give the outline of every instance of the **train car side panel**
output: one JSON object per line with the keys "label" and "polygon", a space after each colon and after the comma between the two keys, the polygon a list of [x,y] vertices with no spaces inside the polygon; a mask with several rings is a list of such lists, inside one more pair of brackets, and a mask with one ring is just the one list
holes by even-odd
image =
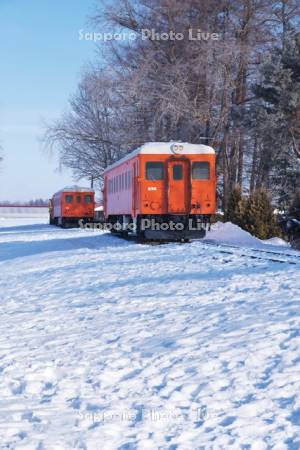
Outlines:
{"label": "train car side panel", "polygon": [[104,177],[104,188],[105,210],[105,217],[107,218],[111,216],[126,215],[126,216],[133,215],[135,206],[137,176],[135,175],[136,165],[138,158],[135,157],[121,165],[107,172]]}

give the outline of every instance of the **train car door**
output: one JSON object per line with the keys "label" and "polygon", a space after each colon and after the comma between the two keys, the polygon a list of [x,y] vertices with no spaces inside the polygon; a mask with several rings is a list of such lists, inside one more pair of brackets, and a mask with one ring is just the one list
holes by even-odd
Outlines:
{"label": "train car door", "polygon": [[189,214],[190,210],[190,201],[189,197],[190,189],[190,164],[189,160],[181,159],[172,159],[168,161],[168,214]]}

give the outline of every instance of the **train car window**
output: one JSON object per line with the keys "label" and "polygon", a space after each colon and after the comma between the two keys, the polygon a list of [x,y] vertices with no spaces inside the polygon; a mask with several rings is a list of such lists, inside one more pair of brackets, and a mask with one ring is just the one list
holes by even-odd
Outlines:
{"label": "train car window", "polygon": [[178,164],[173,166],[173,179],[176,180],[182,180],[183,178],[183,168],[181,164]]}
{"label": "train car window", "polygon": [[77,203],[80,203],[81,201],[81,197],[79,194],[77,197]]}
{"label": "train car window", "polygon": [[116,190],[116,177],[114,177],[113,180],[113,191],[115,194]]}
{"label": "train car window", "polygon": [[196,180],[208,180],[210,177],[210,167],[209,162],[194,162],[192,166],[192,178]]}
{"label": "train car window", "polygon": [[162,180],[164,179],[164,166],[163,162],[146,162],[146,179],[151,181]]}
{"label": "train car window", "polygon": [[73,195],[66,195],[65,199],[66,201],[66,203],[72,203],[73,201]]}
{"label": "train car window", "polygon": [[85,195],[85,199],[84,199],[86,204],[88,204],[92,203],[92,196],[90,195]]}

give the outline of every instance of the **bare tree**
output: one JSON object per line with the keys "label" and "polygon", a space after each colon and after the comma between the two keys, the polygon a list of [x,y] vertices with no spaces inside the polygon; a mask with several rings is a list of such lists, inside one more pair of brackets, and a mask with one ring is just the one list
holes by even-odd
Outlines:
{"label": "bare tree", "polygon": [[[92,69],[84,75],[76,94],[70,102],[70,112],[48,127],[46,138],[47,144],[59,151],[61,163],[72,168],[77,177],[88,176],[100,180],[105,167],[144,141],[165,141],[176,140],[209,143],[217,149],[217,162],[224,209],[231,192],[237,184],[251,190],[260,185],[267,186],[273,169],[277,151],[272,143],[264,139],[266,122],[253,106],[260,101],[252,89],[260,77],[260,67],[279,47],[284,48],[299,18],[299,6],[297,0],[206,0],[116,0],[103,9],[103,2],[94,16],[92,23],[102,31],[106,29],[134,33],[137,39],[107,43],[101,49],[101,62],[105,61],[105,70]],[[288,121],[287,130],[292,138],[293,149],[296,154],[299,148],[299,116],[294,114]],[[191,31],[202,33],[200,39],[191,39]],[[162,35],[181,37],[164,39]],[[145,30],[154,30],[154,34],[149,32],[146,37]],[[219,38],[211,39],[212,32]]]}
{"label": "bare tree", "polygon": [[101,181],[103,170],[121,156],[123,148],[118,135],[118,111],[116,107],[116,96],[114,92],[115,82],[108,77],[105,72],[93,70],[85,74],[76,94],[70,101],[70,111],[55,122],[48,126],[45,136],[45,143],[47,147],[58,151],[61,164],[71,168],[77,178],[87,177]]}
{"label": "bare tree", "polygon": [[[154,29],[158,34],[179,33],[184,37],[179,40],[161,40],[151,36],[146,40],[138,39],[134,45],[130,43],[110,48],[109,59],[113,66],[130,75],[125,81],[127,85],[128,102],[135,102],[137,115],[142,118],[146,129],[141,135],[149,135],[151,140],[186,140],[197,143],[202,139],[219,147],[218,163],[223,179],[223,185],[225,204],[229,193],[238,182],[242,186],[245,166],[250,157],[250,149],[246,145],[246,138],[242,120],[247,111],[250,83],[255,75],[255,69],[263,52],[272,39],[269,21],[273,13],[269,2],[265,0],[206,1],[190,0],[183,2],[174,0],[136,1],[121,0],[109,9],[105,17],[116,27],[124,27],[139,34],[144,30]],[[190,39],[189,30],[199,30],[217,33],[221,40]],[[100,24],[103,19],[99,13],[95,18]]]}

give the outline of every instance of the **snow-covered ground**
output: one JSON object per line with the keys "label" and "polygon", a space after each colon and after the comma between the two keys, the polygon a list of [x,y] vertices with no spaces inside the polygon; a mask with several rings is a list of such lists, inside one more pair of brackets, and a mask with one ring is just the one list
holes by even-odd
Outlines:
{"label": "snow-covered ground", "polygon": [[[220,248],[198,242],[182,245],[147,246],[121,240],[108,234],[79,230],[61,230],[44,224],[6,224],[2,220],[0,231],[0,290],[1,294],[0,339],[0,448],[50,450],[80,449],[97,450],[119,449],[126,450],[166,449],[171,450],[218,449],[300,449],[300,262],[292,265],[247,257],[247,252],[233,249],[227,254]],[[224,227],[219,225],[209,234],[208,239],[235,245],[245,245],[243,232],[237,228],[229,239]],[[267,247],[291,254],[291,250],[283,245],[274,247],[274,242]],[[252,240],[247,247],[256,247]],[[259,247],[267,245],[258,241]]]}
{"label": "snow-covered ground", "polygon": [[39,223],[40,224],[45,224],[49,223],[49,217],[50,216],[47,215],[40,217],[26,217],[26,216],[15,218],[17,217],[9,217],[5,218],[0,216],[0,230],[1,228],[10,227],[14,227],[14,226],[18,227],[26,225],[30,225]]}

